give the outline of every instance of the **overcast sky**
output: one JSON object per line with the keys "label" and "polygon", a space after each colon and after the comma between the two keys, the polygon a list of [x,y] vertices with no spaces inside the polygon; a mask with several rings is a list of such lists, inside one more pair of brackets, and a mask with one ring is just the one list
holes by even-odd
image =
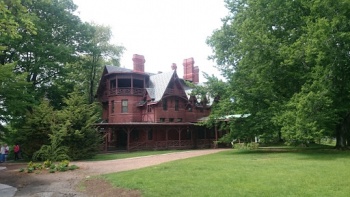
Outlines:
{"label": "overcast sky", "polygon": [[[193,57],[195,62],[195,66],[199,66],[200,72],[203,71],[209,74],[220,75],[216,68],[214,68],[215,62],[206,59],[212,54],[212,50],[205,42],[208,36],[210,36],[214,30],[219,28],[222,24],[221,19],[227,15],[228,11],[225,7],[223,0],[73,0],[78,7],[78,14],[83,21],[92,22],[103,25],[110,26],[114,35],[111,43],[124,46],[126,50],[121,59],[121,66],[127,68],[132,68],[132,55],[137,54],[144,55],[146,60],[145,65],[145,71],[155,73],[159,71],[166,72],[171,70],[171,64],[176,63],[179,77],[183,78],[183,67],[182,63],[185,58]],[[202,74],[199,81],[204,82]]]}

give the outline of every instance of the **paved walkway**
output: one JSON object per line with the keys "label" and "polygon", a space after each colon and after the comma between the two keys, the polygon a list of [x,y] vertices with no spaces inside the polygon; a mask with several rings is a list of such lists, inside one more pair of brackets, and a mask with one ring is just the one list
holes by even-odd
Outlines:
{"label": "paved walkway", "polygon": [[[210,154],[227,150],[229,149],[206,149],[204,150],[194,150],[179,152],[157,155],[146,156],[133,158],[122,159],[103,161],[77,162],[71,162],[71,165],[75,164],[80,167],[80,171],[74,171],[68,174],[61,173],[42,175],[36,175],[31,178],[34,179],[47,179],[38,185],[33,185],[34,180],[32,180],[24,187],[22,187],[18,190],[14,187],[8,185],[0,184],[0,197],[26,196],[43,196],[47,197],[58,196],[72,196],[73,194],[76,196],[82,196],[75,192],[73,186],[83,179],[87,177],[101,174],[105,174],[130,170],[142,168],[176,160]],[[1,169],[6,169],[6,167],[0,167],[0,171]]]}
{"label": "paved walkway", "polygon": [[[0,184],[0,197],[10,197],[14,196],[17,191],[17,188],[15,188],[11,186],[3,184]],[[0,167],[0,171],[3,170],[7,169],[5,168],[7,167]]]}
{"label": "paved walkway", "polygon": [[210,154],[227,150],[229,149],[202,149],[200,150],[193,150],[177,152],[165,154],[145,156],[140,157],[136,157],[124,159],[110,160],[105,161],[83,162],[74,162],[70,163],[76,165],[83,169],[86,175],[94,175],[125,171],[130,170],[138,169],[159,164],[176,160]]}

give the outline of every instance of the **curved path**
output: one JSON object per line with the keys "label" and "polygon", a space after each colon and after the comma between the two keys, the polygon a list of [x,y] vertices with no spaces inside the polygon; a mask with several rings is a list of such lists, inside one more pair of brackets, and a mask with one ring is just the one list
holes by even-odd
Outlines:
{"label": "curved path", "polygon": [[77,162],[71,163],[78,166],[83,169],[86,175],[94,175],[125,171],[130,170],[142,168],[159,164],[176,160],[199,156],[209,154],[215,153],[228,149],[207,149],[203,150],[192,150],[188,151],[171,153],[156,155],[138,157],[123,159],[103,161],[85,162]]}
{"label": "curved path", "polygon": [[[114,160],[86,162],[72,162],[71,165],[75,164],[81,168],[75,171],[60,173],[48,174],[50,173],[36,174],[24,174],[18,172],[18,168],[10,170],[2,170],[0,173],[0,183],[6,184],[14,187],[18,189],[14,196],[43,196],[47,197],[58,196],[66,196],[85,197],[86,195],[75,190],[78,183],[85,178],[96,175],[125,171],[134,169],[138,169],[159,164],[176,160],[210,154],[227,150],[229,149],[207,149],[203,150],[192,150],[188,151],[156,155]],[[8,175],[3,179],[2,175]],[[2,192],[0,190],[0,197]]]}

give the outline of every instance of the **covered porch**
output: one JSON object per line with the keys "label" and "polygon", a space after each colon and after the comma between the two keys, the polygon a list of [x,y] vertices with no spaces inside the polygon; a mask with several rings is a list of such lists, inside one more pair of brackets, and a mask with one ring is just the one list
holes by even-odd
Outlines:
{"label": "covered porch", "polygon": [[103,137],[103,151],[124,150],[128,151],[145,150],[155,150],[178,149],[191,149],[210,148],[214,147],[214,141],[219,137],[217,131],[190,123],[138,123],[132,122],[134,123],[102,123],[97,125]]}

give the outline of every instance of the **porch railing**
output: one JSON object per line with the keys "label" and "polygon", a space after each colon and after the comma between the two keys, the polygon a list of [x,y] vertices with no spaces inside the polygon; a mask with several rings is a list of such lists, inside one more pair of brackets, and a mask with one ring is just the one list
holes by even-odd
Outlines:
{"label": "porch railing", "polygon": [[145,89],[141,88],[112,88],[114,89],[110,89],[109,94],[109,96],[118,95],[135,95],[142,96],[144,93]]}

